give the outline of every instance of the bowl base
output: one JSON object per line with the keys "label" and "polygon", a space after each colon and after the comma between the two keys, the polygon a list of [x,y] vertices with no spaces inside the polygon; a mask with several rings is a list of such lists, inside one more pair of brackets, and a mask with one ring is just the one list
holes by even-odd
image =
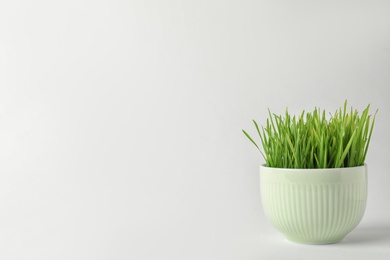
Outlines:
{"label": "bowl base", "polygon": [[303,240],[291,238],[286,238],[287,241],[293,243],[303,244],[310,245],[320,245],[333,244],[341,242],[344,238],[343,236],[340,240],[340,238],[335,239],[323,240]]}

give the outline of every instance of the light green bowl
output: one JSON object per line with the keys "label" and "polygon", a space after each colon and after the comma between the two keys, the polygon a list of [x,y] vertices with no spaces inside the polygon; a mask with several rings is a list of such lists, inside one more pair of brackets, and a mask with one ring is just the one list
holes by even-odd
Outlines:
{"label": "light green bowl", "polygon": [[293,169],[271,168],[262,165],[260,169],[260,179],[262,203],[266,215],[275,227],[285,235],[289,241],[308,244],[326,244],[339,242],[358,225],[364,214],[367,198],[367,166],[327,169]]}

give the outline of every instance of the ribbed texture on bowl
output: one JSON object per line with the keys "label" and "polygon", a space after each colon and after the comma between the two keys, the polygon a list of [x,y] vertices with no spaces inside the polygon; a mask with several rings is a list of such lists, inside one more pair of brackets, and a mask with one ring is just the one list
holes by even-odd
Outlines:
{"label": "ribbed texture on bowl", "polygon": [[261,192],[263,205],[266,215],[277,229],[278,229],[291,241],[302,243],[315,244],[335,243],[340,241],[359,224],[364,214],[366,204],[367,192],[366,170],[365,166],[351,168],[339,169],[296,170],[280,169],[261,167]]}

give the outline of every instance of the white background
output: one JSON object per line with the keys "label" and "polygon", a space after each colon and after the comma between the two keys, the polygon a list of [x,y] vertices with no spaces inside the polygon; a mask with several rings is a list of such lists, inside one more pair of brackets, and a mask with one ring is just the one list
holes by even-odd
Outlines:
{"label": "white background", "polygon": [[[86,0],[54,1],[24,1],[0,0],[0,259],[74,260],[127,259],[211,260],[282,259],[390,259],[389,151],[390,107],[390,3],[386,1],[183,1],[90,1]],[[289,243],[266,220],[260,202],[258,167],[263,162],[259,154],[241,132],[242,127],[253,134],[252,118],[263,124],[268,109],[282,114],[287,106],[293,114],[319,106],[333,112],[345,101],[361,111],[368,103],[379,111],[367,162],[369,169],[369,196],[366,214],[360,225],[340,245],[308,246]]]}

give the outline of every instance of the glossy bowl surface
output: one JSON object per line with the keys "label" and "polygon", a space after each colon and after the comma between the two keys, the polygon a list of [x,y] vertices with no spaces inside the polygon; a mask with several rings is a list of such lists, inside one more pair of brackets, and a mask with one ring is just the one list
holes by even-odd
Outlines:
{"label": "glossy bowl surface", "polygon": [[285,235],[287,239],[294,242],[310,244],[326,244],[339,242],[358,225],[364,214],[367,198],[367,165],[357,167],[326,169],[287,169],[266,167],[262,164],[260,171],[261,199],[265,213],[273,225]]}

